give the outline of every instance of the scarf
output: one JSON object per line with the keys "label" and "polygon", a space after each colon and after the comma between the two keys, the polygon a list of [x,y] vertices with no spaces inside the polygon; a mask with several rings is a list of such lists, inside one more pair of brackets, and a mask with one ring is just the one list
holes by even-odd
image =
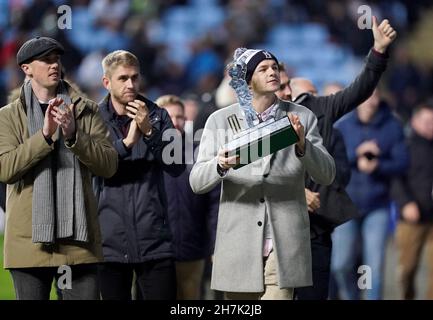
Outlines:
{"label": "scarf", "polygon": [[[37,243],[53,244],[58,238],[67,238],[84,242],[88,242],[88,233],[80,164],[76,156],[66,148],[61,130],[58,128],[58,139],[55,143],[54,150],[34,167],[34,180],[32,204],[32,242]],[[32,89],[30,79],[24,83],[24,92],[27,111],[29,134],[33,135],[43,127],[44,117],[40,104]],[[66,105],[71,105],[71,100],[63,82],[59,82],[57,97],[62,98]]]}

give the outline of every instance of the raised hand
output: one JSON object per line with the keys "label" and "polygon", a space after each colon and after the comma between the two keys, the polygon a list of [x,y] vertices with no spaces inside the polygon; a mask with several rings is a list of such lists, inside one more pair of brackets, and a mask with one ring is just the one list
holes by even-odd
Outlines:
{"label": "raised hand", "polygon": [[306,188],[305,189],[306,199],[307,203],[307,207],[309,212],[314,212],[318,209],[320,208],[320,194],[316,192],[313,192]]}
{"label": "raised hand", "polygon": [[60,98],[54,98],[49,101],[47,109],[45,113],[44,119],[43,132],[42,130],[43,134],[46,138],[51,138],[54,133],[56,132],[58,125],[56,121],[54,120],[54,116],[52,115],[53,107],[58,106],[60,106],[63,102],[64,101]]}
{"label": "raised hand", "polygon": [[123,141],[124,145],[128,148],[131,148],[138,140],[141,135],[141,131],[139,129],[136,121],[132,120],[128,131],[127,137],[123,139]]}
{"label": "raised hand", "polygon": [[152,131],[152,126],[150,122],[149,115],[149,111],[146,105],[143,101],[139,100],[136,99],[136,100],[129,102],[126,107],[127,111],[128,109],[127,116],[136,121],[139,129],[143,134],[147,136],[151,135]]}
{"label": "raised hand", "polygon": [[373,15],[372,29],[374,40],[374,49],[380,53],[384,53],[390,44],[393,42],[397,35],[397,33],[392,27],[387,19],[384,19],[378,26],[377,18]]}
{"label": "raised hand", "polygon": [[64,105],[62,109],[58,106],[53,106],[51,112],[53,119],[61,129],[65,140],[72,139],[75,135],[76,129],[74,113],[74,104],[70,104],[69,106]]}
{"label": "raised hand", "polygon": [[408,202],[402,209],[402,215],[405,221],[409,222],[410,223],[417,223],[419,220],[421,215],[417,204],[415,203],[417,202]]}
{"label": "raised hand", "polygon": [[360,157],[364,156],[366,153],[370,153],[377,157],[378,156],[380,155],[380,149],[375,140],[367,140],[362,143],[357,147],[356,152],[357,156]]}
{"label": "raised hand", "polygon": [[305,152],[305,131],[304,127],[300,121],[299,117],[295,114],[287,113],[287,115],[293,127],[299,138],[299,140],[296,145],[297,145],[301,152]]}
{"label": "raised hand", "polygon": [[370,160],[365,157],[360,157],[357,159],[357,163],[358,169],[359,171],[364,173],[368,175],[372,174],[377,168],[379,164],[379,163],[378,159],[374,159]]}
{"label": "raised hand", "polygon": [[225,170],[227,170],[236,166],[240,161],[240,157],[236,155],[232,156],[228,156],[227,152],[228,151],[224,149],[220,149],[218,153],[218,162],[219,166]]}

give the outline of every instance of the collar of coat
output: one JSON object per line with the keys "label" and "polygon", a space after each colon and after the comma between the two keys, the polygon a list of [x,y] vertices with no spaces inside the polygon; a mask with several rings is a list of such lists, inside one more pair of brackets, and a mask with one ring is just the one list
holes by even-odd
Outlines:
{"label": "collar of coat", "polygon": [[[79,92],[70,85],[67,81],[63,80],[64,83],[72,102],[75,106],[75,118],[77,119],[81,114],[87,106],[86,101],[87,100],[82,97],[83,94]],[[20,91],[20,97],[19,97],[21,104],[21,106],[25,109],[24,112],[26,112],[25,106],[24,85],[22,85]]]}

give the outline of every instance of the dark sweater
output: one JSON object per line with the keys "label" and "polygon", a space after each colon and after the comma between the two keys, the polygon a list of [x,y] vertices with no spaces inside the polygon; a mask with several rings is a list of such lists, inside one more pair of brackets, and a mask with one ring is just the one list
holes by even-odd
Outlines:
{"label": "dark sweater", "polygon": [[433,141],[421,137],[414,133],[408,140],[410,159],[410,165],[407,174],[401,176],[395,179],[393,183],[393,197],[401,209],[406,204],[413,201],[416,202],[420,210],[420,223],[427,222],[433,222],[433,150]]}

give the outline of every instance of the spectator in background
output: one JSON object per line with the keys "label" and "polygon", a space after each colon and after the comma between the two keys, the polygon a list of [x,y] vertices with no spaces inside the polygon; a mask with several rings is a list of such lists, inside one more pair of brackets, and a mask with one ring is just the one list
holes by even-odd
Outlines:
{"label": "spectator in background", "polygon": [[283,100],[290,101],[292,101],[292,92],[290,84],[290,79],[286,67],[283,63],[279,63],[280,83],[280,87],[278,91],[277,92],[278,97]]}
{"label": "spectator in background", "polygon": [[356,216],[357,211],[344,189],[348,182],[351,173],[347,171],[347,160],[341,153],[344,149],[344,144],[341,140],[341,135],[333,127],[334,123],[343,116],[354,109],[356,105],[369,97],[373,91],[386,67],[386,51],[397,35],[387,20],[382,21],[379,26],[374,17],[372,31],[374,39],[373,48],[367,57],[366,65],[360,74],[347,88],[329,96],[317,96],[317,90],[310,80],[302,78],[289,78],[285,71],[280,70],[280,90],[276,93],[281,99],[290,98],[314,112],[318,119],[318,125],[319,131],[323,138],[323,142],[328,151],[333,153],[339,163],[337,167],[337,177],[330,187],[324,187],[307,178],[305,191],[310,214],[310,222],[313,264],[313,287],[296,289],[297,299],[328,299],[328,293],[330,264],[332,248],[331,234],[335,227]]}
{"label": "spectator in background", "polygon": [[163,156],[163,150],[171,142],[161,138],[165,132],[172,133],[176,144],[178,136],[166,111],[138,93],[140,79],[138,58],[130,52],[119,50],[110,53],[103,59],[102,64],[104,73],[103,84],[109,93],[99,105],[102,116],[109,129],[114,146],[119,155],[119,167],[112,179],[95,179],[95,190],[99,200],[99,219],[101,226],[103,242],[104,263],[99,266],[102,298],[110,300],[131,300],[131,291],[134,271],[138,288],[138,298],[148,300],[167,300],[176,298],[176,278],[170,232],[168,225],[166,191],[164,185],[164,171],[173,176],[179,176],[186,167],[180,163],[170,163]]}
{"label": "spectator in background", "polygon": [[[179,177],[173,177],[165,173],[164,177],[166,186],[168,207],[168,221],[172,234],[172,240],[176,262],[177,300],[199,300],[202,279],[205,265],[205,260],[213,254],[220,193],[220,184],[208,193],[200,195],[194,194],[189,184],[189,177],[193,163],[187,163],[187,168]],[[174,126],[182,135],[183,149],[187,143],[192,145],[193,141],[186,141],[184,133],[185,116],[183,103],[178,97],[171,95],[160,96],[156,101],[157,105],[167,110]],[[198,143],[194,148],[198,147]]]}
{"label": "spectator in background", "polygon": [[371,289],[366,290],[366,299],[382,299],[383,273],[383,266],[389,221],[390,193],[390,183],[393,178],[406,170],[408,163],[408,158],[402,126],[392,115],[386,103],[380,100],[379,94],[376,90],[371,97],[357,108],[357,112],[351,114],[337,126],[343,135],[346,145],[351,168],[351,179],[347,188],[347,192],[360,211],[361,217],[352,220],[336,228],[333,235],[334,247],[331,266],[343,299],[358,299],[357,280],[353,278],[353,272],[357,260],[356,249],[360,242],[362,250],[362,263],[371,268]]}
{"label": "spectator in background", "polygon": [[422,98],[422,92],[427,92],[431,93],[431,89],[428,85],[432,85],[431,79],[421,72],[411,60],[409,50],[404,44],[400,44],[395,51],[393,62],[389,71],[388,76],[389,88],[393,95],[395,100],[396,110],[397,114],[406,122],[410,120],[414,107],[420,102],[419,98]]}
{"label": "spectator in background", "polygon": [[412,133],[408,140],[408,144],[410,152],[410,164],[408,172],[394,181],[393,190],[395,199],[400,209],[400,220],[397,226],[396,237],[396,242],[398,250],[398,277],[401,291],[400,295],[402,299],[414,299],[416,294],[415,279],[423,248],[427,249],[428,281],[426,299],[433,300],[433,168],[432,164],[433,154],[433,101],[429,101],[419,105],[415,110],[411,121]]}
{"label": "spectator in background", "polygon": [[326,83],[323,87],[323,95],[327,96],[328,95],[335,94],[340,91],[344,89],[344,88],[340,83],[336,82],[332,82],[330,83]]}
{"label": "spectator in background", "polygon": [[[313,286],[295,289],[295,298],[299,300],[326,300],[328,296],[328,289],[330,278],[330,269],[332,245],[331,234],[333,228],[355,216],[358,211],[344,190],[350,179],[350,168],[342,135],[337,129],[332,129],[329,145],[325,145],[329,153],[333,156],[336,166],[336,177],[331,186],[322,186],[314,183],[307,178],[305,192],[308,211],[310,215],[310,231],[312,255]],[[289,85],[280,88],[278,92],[282,96],[292,96],[296,103],[303,104],[304,99],[308,107],[317,107],[317,89],[310,80],[301,78],[292,78]],[[318,113],[319,121],[319,133],[328,130],[327,126],[332,126],[332,122],[325,121],[323,114]],[[331,104],[336,101],[335,96],[327,96],[328,112],[337,107]],[[324,97],[322,97],[323,108],[326,106]]]}
{"label": "spectator in background", "polygon": [[[184,133],[188,136],[194,136],[198,129],[199,129],[197,125],[197,120],[201,111],[201,107],[198,96],[195,94],[191,93],[183,96],[182,100],[184,107],[184,112],[186,123],[185,121]],[[199,142],[199,139],[195,139],[194,142]],[[203,119],[204,123],[207,119]]]}
{"label": "spectator in background", "polygon": [[[316,88],[313,83],[309,80],[304,78],[299,78],[298,77],[290,79],[290,84],[289,84],[291,92],[291,96],[293,101],[297,101],[301,96],[301,95],[305,94],[313,96],[317,96],[318,92]],[[304,99],[300,99],[298,100],[302,100]]]}

